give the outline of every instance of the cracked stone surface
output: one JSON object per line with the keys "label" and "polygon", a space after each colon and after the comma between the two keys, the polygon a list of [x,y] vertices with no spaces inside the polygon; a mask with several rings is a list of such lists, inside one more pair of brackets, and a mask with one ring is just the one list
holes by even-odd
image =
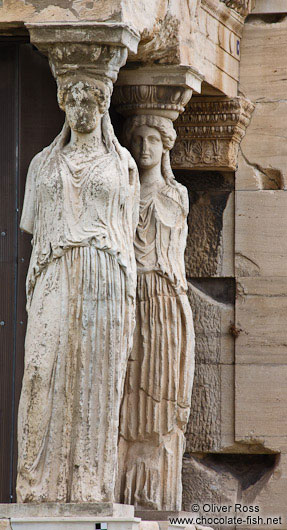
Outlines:
{"label": "cracked stone surface", "polygon": [[287,56],[285,52],[287,43],[287,16],[275,17],[251,17],[246,21],[241,49],[240,93],[255,103],[255,110],[245,136],[241,144],[241,151],[238,161],[238,170],[236,174],[235,190],[259,190],[286,189],[287,167],[286,163],[287,155],[287,134],[286,130],[287,108],[286,82]]}
{"label": "cracked stone surface", "polygon": [[256,107],[246,134],[241,143],[238,170],[236,174],[236,190],[242,190],[247,189],[251,190],[264,189],[268,190],[273,189],[286,189],[287,185],[287,168],[286,164],[287,150],[287,132],[286,128],[287,112],[287,99],[286,101],[262,102],[256,102]]}
{"label": "cracked stone surface", "polygon": [[[237,280],[236,323],[236,327],[241,330],[236,340],[236,362],[241,364],[252,363],[265,365],[267,370],[270,363],[278,365],[286,363],[286,349],[287,345],[286,326],[287,302],[287,277],[283,278],[277,278],[263,277],[251,278],[241,278]],[[242,399],[239,395],[238,400]]]}
{"label": "cracked stone surface", "polygon": [[286,239],[287,217],[287,134],[286,130],[287,114],[286,72],[287,68],[287,16],[272,15],[263,17],[251,16],[246,22],[241,50],[242,54],[240,92],[255,103],[255,110],[245,136],[241,144],[235,187],[235,265],[236,287],[235,326],[239,333],[235,341],[235,446],[246,447],[246,452],[263,453],[278,452],[276,468],[259,480],[255,489],[250,486],[244,490],[242,499],[261,506],[260,515],[279,514],[286,520],[285,484],[287,473],[287,433],[285,415],[287,398],[286,383],[287,373],[286,350],[287,346],[286,325],[287,295],[287,244]]}

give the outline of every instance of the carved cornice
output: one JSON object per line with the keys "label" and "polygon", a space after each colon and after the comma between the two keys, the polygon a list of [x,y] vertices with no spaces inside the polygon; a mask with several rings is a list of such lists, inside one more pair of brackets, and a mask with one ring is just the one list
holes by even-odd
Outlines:
{"label": "carved cornice", "polygon": [[111,82],[115,82],[120,68],[125,64],[127,58],[128,50],[135,52],[140,36],[131,28],[123,24],[113,23],[88,23],[71,23],[39,23],[26,25],[30,33],[31,42],[37,46],[39,50],[48,56],[52,71],[57,80],[63,76],[78,77],[82,75],[94,77],[102,77]]}
{"label": "carved cornice", "polygon": [[243,30],[244,24],[244,17],[239,13],[233,9],[228,8],[224,2],[219,0],[201,0],[201,9],[208,12],[209,14],[237,35],[237,36],[241,38]]}
{"label": "carved cornice", "polygon": [[207,169],[236,170],[239,146],[248,126],[254,107],[250,101],[242,97],[231,98],[221,97],[198,97],[191,99],[184,113],[177,120],[175,124],[177,135],[177,140],[171,155],[172,166],[176,168],[189,169]]}
{"label": "carved cornice", "polygon": [[245,17],[250,13],[254,3],[253,0],[219,0],[224,3],[225,3],[226,6],[234,10],[241,15]]}

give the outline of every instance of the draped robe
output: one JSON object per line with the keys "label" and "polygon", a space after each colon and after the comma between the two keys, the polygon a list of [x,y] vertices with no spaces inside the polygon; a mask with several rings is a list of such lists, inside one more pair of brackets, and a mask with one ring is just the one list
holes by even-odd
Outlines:
{"label": "draped robe", "polygon": [[28,173],[21,224],[22,229],[33,234],[33,248],[27,280],[27,300],[28,322],[25,345],[25,366],[18,418],[18,461],[17,502],[81,502],[112,501],[114,497],[115,473],[117,465],[117,447],[119,412],[128,358],[132,343],[136,280],[136,269],[133,245],[134,232],[138,218],[139,186],[136,166],[129,153],[113,139],[106,154],[93,153],[88,160],[72,161],[63,150],[69,132],[66,125],[59,137],[47,148],[33,159]]}
{"label": "draped robe", "polygon": [[137,282],[137,296],[136,327],[134,335],[134,343],[129,362],[121,411],[119,449],[120,458],[117,491],[121,502],[134,504],[139,508],[146,508],[162,510],[181,510],[182,487],[181,482],[182,458],[185,445],[184,434],[189,416],[194,368],[194,336],[192,314],[186,292],[187,288],[184,260],[187,231],[188,198],[186,189],[174,180],[156,191],[150,193],[140,201],[140,216],[135,239],[135,247],[138,277]]}

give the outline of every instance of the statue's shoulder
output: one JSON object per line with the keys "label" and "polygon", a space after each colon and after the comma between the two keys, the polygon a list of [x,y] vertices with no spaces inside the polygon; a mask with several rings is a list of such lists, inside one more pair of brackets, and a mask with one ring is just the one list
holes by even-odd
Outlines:
{"label": "statue's shoulder", "polygon": [[122,157],[123,157],[127,160],[129,169],[137,171],[137,167],[136,163],[128,149],[123,146],[121,146],[121,151]]}
{"label": "statue's shoulder", "polygon": [[186,187],[174,180],[171,184],[167,184],[163,190],[163,194],[165,195],[177,203],[181,206],[185,214],[187,215],[189,210],[189,205],[188,192]]}
{"label": "statue's shoulder", "polygon": [[34,167],[38,166],[43,159],[44,157],[44,152],[43,154],[44,148],[43,150],[36,154],[32,159],[30,163],[30,167]]}
{"label": "statue's shoulder", "polygon": [[31,161],[29,167],[29,173],[37,173],[39,167],[46,158],[47,156],[47,152],[50,146],[49,146],[47,147],[46,147],[41,151],[34,156]]}

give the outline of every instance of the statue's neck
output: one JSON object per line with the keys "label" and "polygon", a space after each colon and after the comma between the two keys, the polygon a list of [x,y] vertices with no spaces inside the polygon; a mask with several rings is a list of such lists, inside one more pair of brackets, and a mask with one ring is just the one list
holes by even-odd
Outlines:
{"label": "statue's neck", "polygon": [[165,185],[165,180],[162,174],[161,170],[161,166],[160,164],[152,168],[146,169],[140,168],[140,176],[141,192],[141,196],[144,196],[151,192],[156,191],[161,188]]}
{"label": "statue's neck", "polygon": [[77,131],[71,129],[71,135],[69,143],[66,145],[65,150],[67,151],[84,154],[94,152],[101,154],[108,152],[102,138],[101,122],[95,129],[89,133],[81,133]]}

